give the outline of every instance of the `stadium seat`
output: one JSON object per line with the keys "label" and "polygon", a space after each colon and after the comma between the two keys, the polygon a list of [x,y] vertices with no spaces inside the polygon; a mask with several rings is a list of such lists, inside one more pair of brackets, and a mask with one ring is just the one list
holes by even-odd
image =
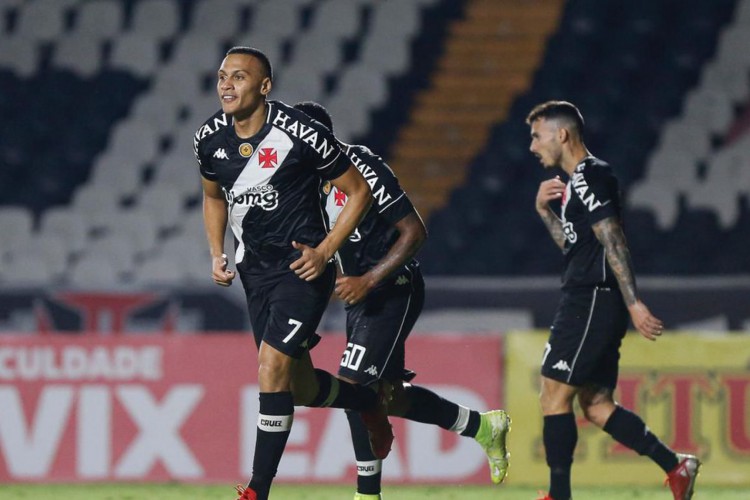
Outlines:
{"label": "stadium seat", "polygon": [[186,284],[186,267],[180,254],[175,255],[165,256],[161,253],[156,256],[146,261],[139,265],[134,273],[132,281],[134,285],[150,289],[154,287],[172,288],[178,286]]}
{"label": "stadium seat", "polygon": [[316,7],[310,32],[326,36],[335,41],[344,38],[350,38],[355,36],[360,24],[362,11],[360,2],[349,0],[325,0]]}
{"label": "stadium seat", "polygon": [[291,105],[298,101],[307,100],[320,101],[323,96],[324,90],[324,83],[322,75],[316,75],[304,64],[285,68],[272,90],[272,98],[287,103]]}
{"label": "stadium seat", "polygon": [[100,71],[102,63],[102,46],[98,38],[82,34],[76,34],[58,41],[54,48],[52,63],[55,68],[71,71],[79,77],[83,79],[88,79]]}
{"label": "stadium seat", "polygon": [[209,71],[213,72],[218,66],[223,55],[222,46],[216,39],[208,36],[201,31],[197,33],[184,35],[176,43],[173,55],[169,62],[170,66],[182,69],[181,74],[187,74],[187,70],[193,73],[197,70]]}
{"label": "stadium seat", "polygon": [[285,68],[282,76],[291,71],[301,73],[306,71],[310,75],[306,81],[310,82],[323,79],[324,74],[334,71],[342,62],[342,48],[340,39],[329,36],[324,32],[308,31],[296,41],[291,61]]}
{"label": "stadium seat", "polygon": [[34,234],[31,238],[16,245],[8,255],[8,267],[13,267],[20,265],[26,268],[30,265],[38,264],[44,267],[44,275],[48,277],[50,284],[58,282],[64,274],[71,259],[72,255],[69,251],[66,241],[60,235],[40,232]]}
{"label": "stadium seat", "polygon": [[57,279],[50,265],[46,260],[41,259],[33,252],[26,256],[15,258],[3,266],[2,274],[0,276],[0,286],[4,289],[12,289],[16,290],[20,289],[44,287],[45,289],[51,285],[54,285]]}
{"label": "stadium seat", "polygon": [[269,45],[280,43],[293,35],[299,37],[301,22],[301,8],[307,5],[310,0],[275,0],[271,2],[264,2],[256,6],[249,30],[256,38],[266,40]]}
{"label": "stadium seat", "polygon": [[180,120],[180,114],[182,110],[182,103],[152,91],[137,98],[132,107],[127,118],[133,122],[138,123],[148,123],[152,125],[154,129],[160,131],[165,135],[171,134],[179,124]]}
{"label": "stadium seat", "polygon": [[115,38],[120,34],[124,27],[125,15],[124,4],[116,0],[99,0],[83,2],[77,9],[76,21],[74,25],[74,32],[79,35],[102,40],[111,40]]}
{"label": "stadium seat", "polygon": [[122,287],[122,283],[124,279],[120,277],[117,269],[117,265],[113,260],[117,257],[107,254],[98,254],[89,254],[81,258],[73,264],[66,277],[65,284],[69,287],[75,289],[96,291],[101,290],[112,291]]}
{"label": "stadium seat", "polygon": [[[144,174],[144,163],[136,163],[131,156],[121,151],[114,153],[104,153],[95,160],[89,182],[84,186],[80,188],[79,193],[90,191],[105,193],[114,198],[121,199],[134,194],[141,186]],[[77,193],[76,198],[81,195]]]}
{"label": "stadium seat", "polygon": [[34,228],[34,218],[32,213],[24,207],[9,207],[0,207],[0,235],[2,235],[1,241],[5,242],[16,239],[25,239],[30,236]]}
{"label": "stadium seat", "polygon": [[139,258],[154,250],[159,237],[159,224],[155,215],[146,207],[138,206],[111,214],[108,221],[108,226],[105,237],[114,239],[118,241],[121,239],[128,239],[130,250],[134,258]]}
{"label": "stadium seat", "polygon": [[89,236],[88,232],[89,228],[87,222],[80,214],[65,207],[49,208],[42,214],[39,231],[39,235],[45,238],[59,238],[64,248],[68,249],[71,256],[75,256],[85,248]]}
{"label": "stadium seat", "polygon": [[78,0],[33,0],[20,4],[14,34],[36,42],[53,42],[63,34],[65,27],[65,18],[67,10]]}
{"label": "stadium seat", "polygon": [[677,193],[669,181],[665,183],[659,182],[652,181],[637,183],[632,186],[627,197],[629,206],[638,209],[643,209],[651,211],[655,216],[658,227],[662,230],[667,230],[672,228],[676,222],[679,212],[679,205]]}
{"label": "stadium seat", "polygon": [[115,69],[123,70],[133,74],[141,78],[151,78],[160,63],[160,52],[158,44],[148,38],[144,38],[141,34],[129,32],[119,37],[113,43],[109,60],[109,66]]}
{"label": "stadium seat", "polygon": [[40,52],[36,42],[34,40],[20,36],[8,37],[0,36],[0,44],[3,48],[0,52],[0,69],[6,69],[21,78],[27,78],[33,76],[38,70],[40,59]]}
{"label": "stadium seat", "polygon": [[192,12],[189,34],[197,34],[214,40],[232,36],[240,32],[243,26],[242,21],[247,2],[243,0],[200,0],[194,4]]}
{"label": "stadium seat", "polygon": [[178,226],[185,209],[185,200],[183,194],[180,189],[167,185],[158,186],[150,185],[148,189],[145,189],[140,192],[135,206],[140,210],[146,213],[156,222],[157,230],[165,231]]}
{"label": "stadium seat", "polygon": [[172,0],[138,0],[134,3],[131,21],[129,27],[129,32],[151,41],[165,41],[175,36],[180,27],[180,17],[179,2]]}

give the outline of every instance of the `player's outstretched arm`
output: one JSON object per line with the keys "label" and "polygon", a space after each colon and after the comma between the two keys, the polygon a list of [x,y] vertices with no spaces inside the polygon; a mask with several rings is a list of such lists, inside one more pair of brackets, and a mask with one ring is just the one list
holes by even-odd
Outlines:
{"label": "player's outstretched arm", "polygon": [[604,247],[607,261],[617,280],[624,300],[630,313],[634,326],[647,339],[654,340],[661,335],[663,327],[662,321],[652,315],[648,308],[638,299],[637,292],[630,254],[622,227],[617,218],[613,217],[608,217],[591,225],[597,238]]}
{"label": "player's outstretched arm", "polygon": [[361,221],[373,202],[370,187],[356,168],[351,164],[345,173],[330,182],[347,195],[347,201],[337,220],[335,225],[322,242],[315,248],[293,241],[293,246],[302,252],[302,256],[291,264],[290,268],[302,279],[310,281],[318,277],[323,271],[326,264],[339,249]]}
{"label": "player's outstretched arm", "polygon": [[212,263],[212,277],[215,283],[222,286],[230,286],[235,276],[234,271],[226,269],[227,265],[227,259],[224,253],[224,237],[228,220],[226,199],[218,183],[202,178],[203,192],[203,208],[204,224],[209,246]]}
{"label": "player's outstretched arm", "polygon": [[565,184],[560,179],[558,175],[555,178],[546,180],[541,183],[537,194],[535,206],[537,211],[548,230],[554,241],[560,249],[564,249],[565,239],[562,222],[555,213],[549,206],[549,201],[561,199],[565,189]]}
{"label": "player's outstretched arm", "polygon": [[415,255],[426,239],[427,231],[421,218],[415,210],[410,213],[397,222],[395,226],[400,235],[383,258],[366,273],[361,276],[342,276],[337,279],[335,291],[338,297],[350,304],[355,304],[364,299],[375,286],[407,262]]}

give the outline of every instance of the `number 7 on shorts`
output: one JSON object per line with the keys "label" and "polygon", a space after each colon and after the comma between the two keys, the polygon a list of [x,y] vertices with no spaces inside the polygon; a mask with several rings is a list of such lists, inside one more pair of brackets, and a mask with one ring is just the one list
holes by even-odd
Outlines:
{"label": "number 7 on shorts", "polygon": [[288,321],[289,324],[294,326],[291,332],[284,338],[282,342],[284,343],[288,343],[288,342],[298,331],[301,327],[303,323],[299,321],[291,318]]}

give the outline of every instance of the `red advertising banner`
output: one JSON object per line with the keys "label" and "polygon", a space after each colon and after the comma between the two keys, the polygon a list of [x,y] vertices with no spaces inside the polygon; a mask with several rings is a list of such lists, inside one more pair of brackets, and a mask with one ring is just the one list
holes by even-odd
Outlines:
{"label": "red advertising banner", "polygon": [[[256,350],[250,335],[184,335],[176,336],[126,336],[117,338],[48,336],[42,338],[5,336],[0,345],[0,482],[25,481],[41,482],[132,481],[241,482],[250,476],[258,407]],[[408,343],[408,367],[419,373],[415,382],[429,387],[450,400],[480,410],[498,407],[503,400],[500,336],[414,336]],[[391,482],[411,483],[438,482],[486,483],[487,477],[484,453],[474,441],[432,426],[393,418],[396,437],[394,449],[384,465],[384,477]],[[297,408],[291,435],[277,477],[282,482],[349,482],[356,477],[347,421],[342,410]],[[317,366],[335,372],[345,343],[341,335],[328,335],[312,353]]]}

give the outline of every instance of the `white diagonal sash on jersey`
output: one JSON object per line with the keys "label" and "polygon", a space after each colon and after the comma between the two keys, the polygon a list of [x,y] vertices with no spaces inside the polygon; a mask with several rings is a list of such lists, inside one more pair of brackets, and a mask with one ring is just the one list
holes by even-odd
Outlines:
{"label": "white diagonal sash on jersey", "polygon": [[[242,172],[235,181],[231,189],[231,201],[229,211],[230,226],[239,243],[235,257],[235,263],[243,261],[245,248],[242,237],[242,222],[250,208],[249,204],[237,205],[234,201],[240,197],[258,190],[259,187],[267,185],[272,176],[283,163],[293,146],[292,140],[282,131],[274,127],[255,149]],[[266,148],[275,149],[277,155],[276,168],[260,168],[258,157],[259,153]]]}

